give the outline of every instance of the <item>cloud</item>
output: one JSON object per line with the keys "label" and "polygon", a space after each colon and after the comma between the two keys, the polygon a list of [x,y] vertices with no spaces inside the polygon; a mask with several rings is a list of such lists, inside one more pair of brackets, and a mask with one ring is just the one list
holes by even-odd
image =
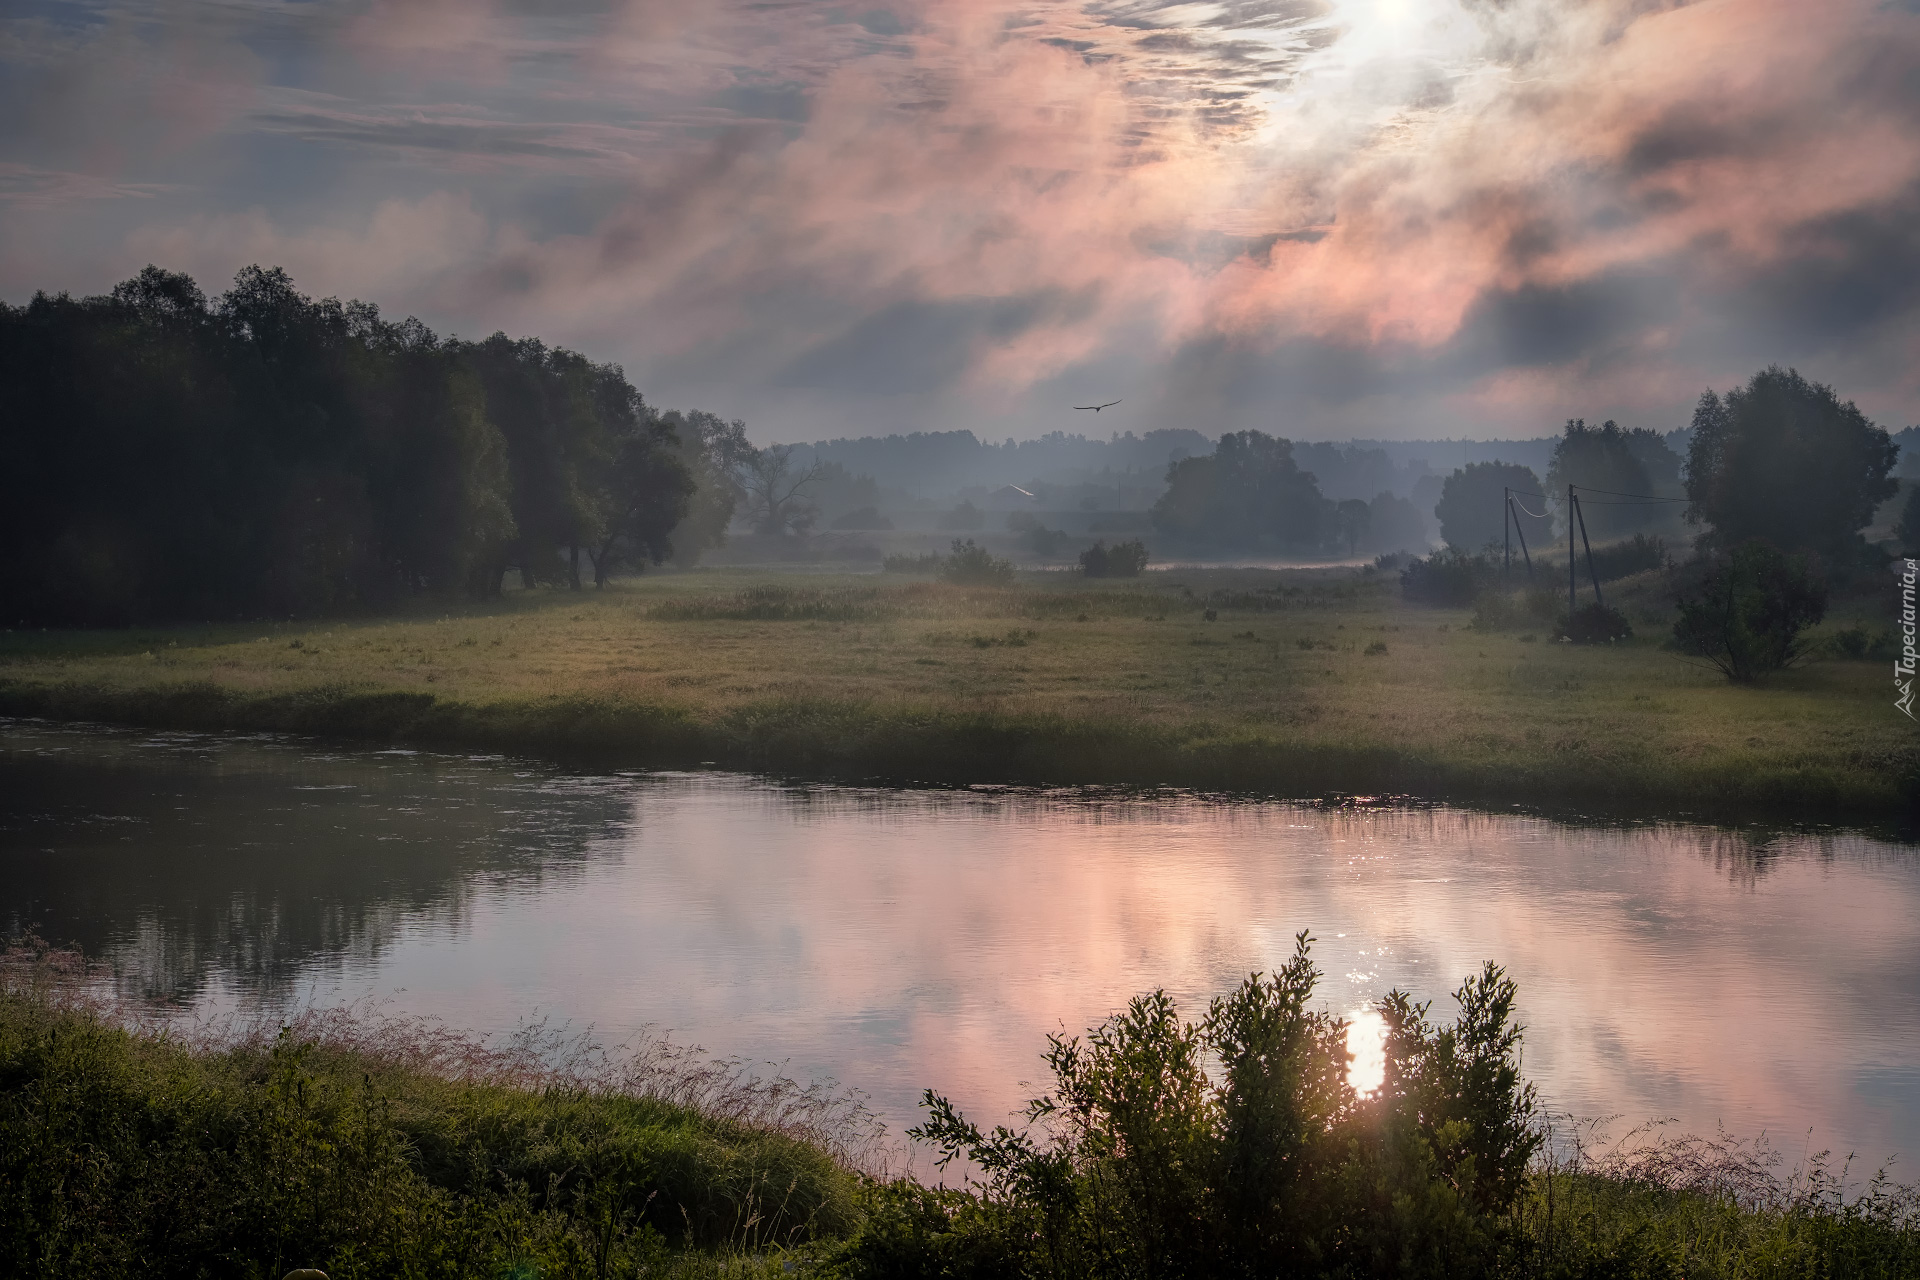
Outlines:
{"label": "cloud", "polygon": [[[1445,428],[1526,434],[1616,409],[1665,426],[1698,392],[1774,360],[1795,360],[1887,418],[1916,417],[1911,354],[1920,263],[1911,230],[1920,180],[1920,17],[1876,0],[1835,0],[1814,19],[1788,0],[1251,0],[1174,4],[899,0],[879,7],[609,0],[553,5],[377,0],[289,8],[237,0],[224,6],[107,5],[63,26],[58,9],[0,21],[0,65],[32,111],[0,155],[0,199],[95,211],[16,223],[0,251],[0,291],[112,283],[46,275],[135,270],[149,255],[223,279],[245,260],[280,258],[311,291],[357,293],[461,331],[529,330],[624,363],[658,400],[698,391],[778,413],[796,399],[848,430],[992,419],[995,434],[1050,428],[1059,387],[1115,381],[1161,420],[1213,430],[1287,417],[1305,435]],[[754,425],[772,436],[811,428],[776,418]]]}

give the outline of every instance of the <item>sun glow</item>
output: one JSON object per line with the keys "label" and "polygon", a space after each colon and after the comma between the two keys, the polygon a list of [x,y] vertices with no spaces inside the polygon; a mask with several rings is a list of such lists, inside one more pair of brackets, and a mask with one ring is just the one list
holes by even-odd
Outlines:
{"label": "sun glow", "polygon": [[1386,1024],[1378,1009],[1367,1006],[1349,1013],[1346,1042],[1350,1060],[1347,1076],[1348,1084],[1360,1095],[1367,1096],[1377,1091],[1384,1081]]}

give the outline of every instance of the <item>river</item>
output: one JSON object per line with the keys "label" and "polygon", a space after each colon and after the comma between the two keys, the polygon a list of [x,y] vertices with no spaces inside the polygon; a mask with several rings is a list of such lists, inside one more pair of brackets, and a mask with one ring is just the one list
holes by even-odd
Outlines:
{"label": "river", "polygon": [[981,1120],[1002,1120],[1039,1082],[1045,1034],[1083,1029],[1147,987],[1164,986],[1193,1014],[1251,970],[1275,967],[1310,928],[1327,1008],[1350,1013],[1398,985],[1451,1017],[1450,989],[1489,958],[1518,980],[1527,1072],[1553,1110],[1630,1124],[1672,1116],[1681,1129],[1769,1137],[1792,1157],[1827,1147],[1868,1162],[1920,1155],[1920,849],[1847,831],[1747,832],[1673,823],[1577,825],[1525,814],[1407,805],[1326,806],[1195,794],[995,789],[917,791],[790,783],[731,773],[588,773],[495,756],[349,748],[289,737],[170,734],[0,719],[0,927],[78,946],[106,962],[122,991],[192,1014],[362,1000],[491,1033],[543,1016],[618,1042],[647,1028],[691,1045],[862,1089],[895,1132],[916,1120],[920,1090],[933,1086]]}

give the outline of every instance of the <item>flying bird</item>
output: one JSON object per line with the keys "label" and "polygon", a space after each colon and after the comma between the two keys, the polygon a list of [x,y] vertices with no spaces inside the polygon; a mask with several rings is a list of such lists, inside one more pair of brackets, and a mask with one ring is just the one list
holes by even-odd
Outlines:
{"label": "flying bird", "polygon": [[1076,410],[1090,410],[1096,413],[1105,408],[1110,407],[1123,401],[1118,399],[1117,400],[1101,404],[1085,406],[1072,406]]}

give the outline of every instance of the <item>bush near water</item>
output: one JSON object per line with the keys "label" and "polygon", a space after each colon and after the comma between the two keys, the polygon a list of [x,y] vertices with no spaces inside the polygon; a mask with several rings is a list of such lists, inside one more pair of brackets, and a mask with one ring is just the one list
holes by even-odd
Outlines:
{"label": "bush near water", "polygon": [[93,995],[100,977],[66,957],[14,952],[0,968],[0,1272],[49,1280],[279,1276],[316,1266],[336,1280],[391,1276],[566,1280],[637,1276],[1004,1277],[1448,1277],[1463,1280],[1745,1280],[1760,1276],[1892,1279],[1920,1273],[1920,1197],[1879,1177],[1851,1190],[1821,1158],[1783,1177],[1765,1145],[1660,1136],[1600,1156],[1556,1133],[1520,1075],[1514,984],[1490,964],[1459,988],[1460,1016],[1447,1025],[1398,992],[1376,1006],[1386,1025],[1384,1083],[1367,1097],[1349,1087],[1342,1020],[1308,1006],[1318,978],[1302,938],[1293,960],[1215,1000],[1199,1023],[1185,1022],[1164,992],[1147,993],[1083,1037],[1052,1037],[1044,1053],[1055,1082],[1016,1129],[982,1130],[930,1090],[921,1135],[943,1155],[966,1155],[981,1179],[956,1189],[859,1172],[863,1113],[843,1099],[747,1080],[693,1060],[627,1063],[549,1042],[498,1049],[433,1026],[347,1011],[300,1016],[282,1034],[171,1033]]}

